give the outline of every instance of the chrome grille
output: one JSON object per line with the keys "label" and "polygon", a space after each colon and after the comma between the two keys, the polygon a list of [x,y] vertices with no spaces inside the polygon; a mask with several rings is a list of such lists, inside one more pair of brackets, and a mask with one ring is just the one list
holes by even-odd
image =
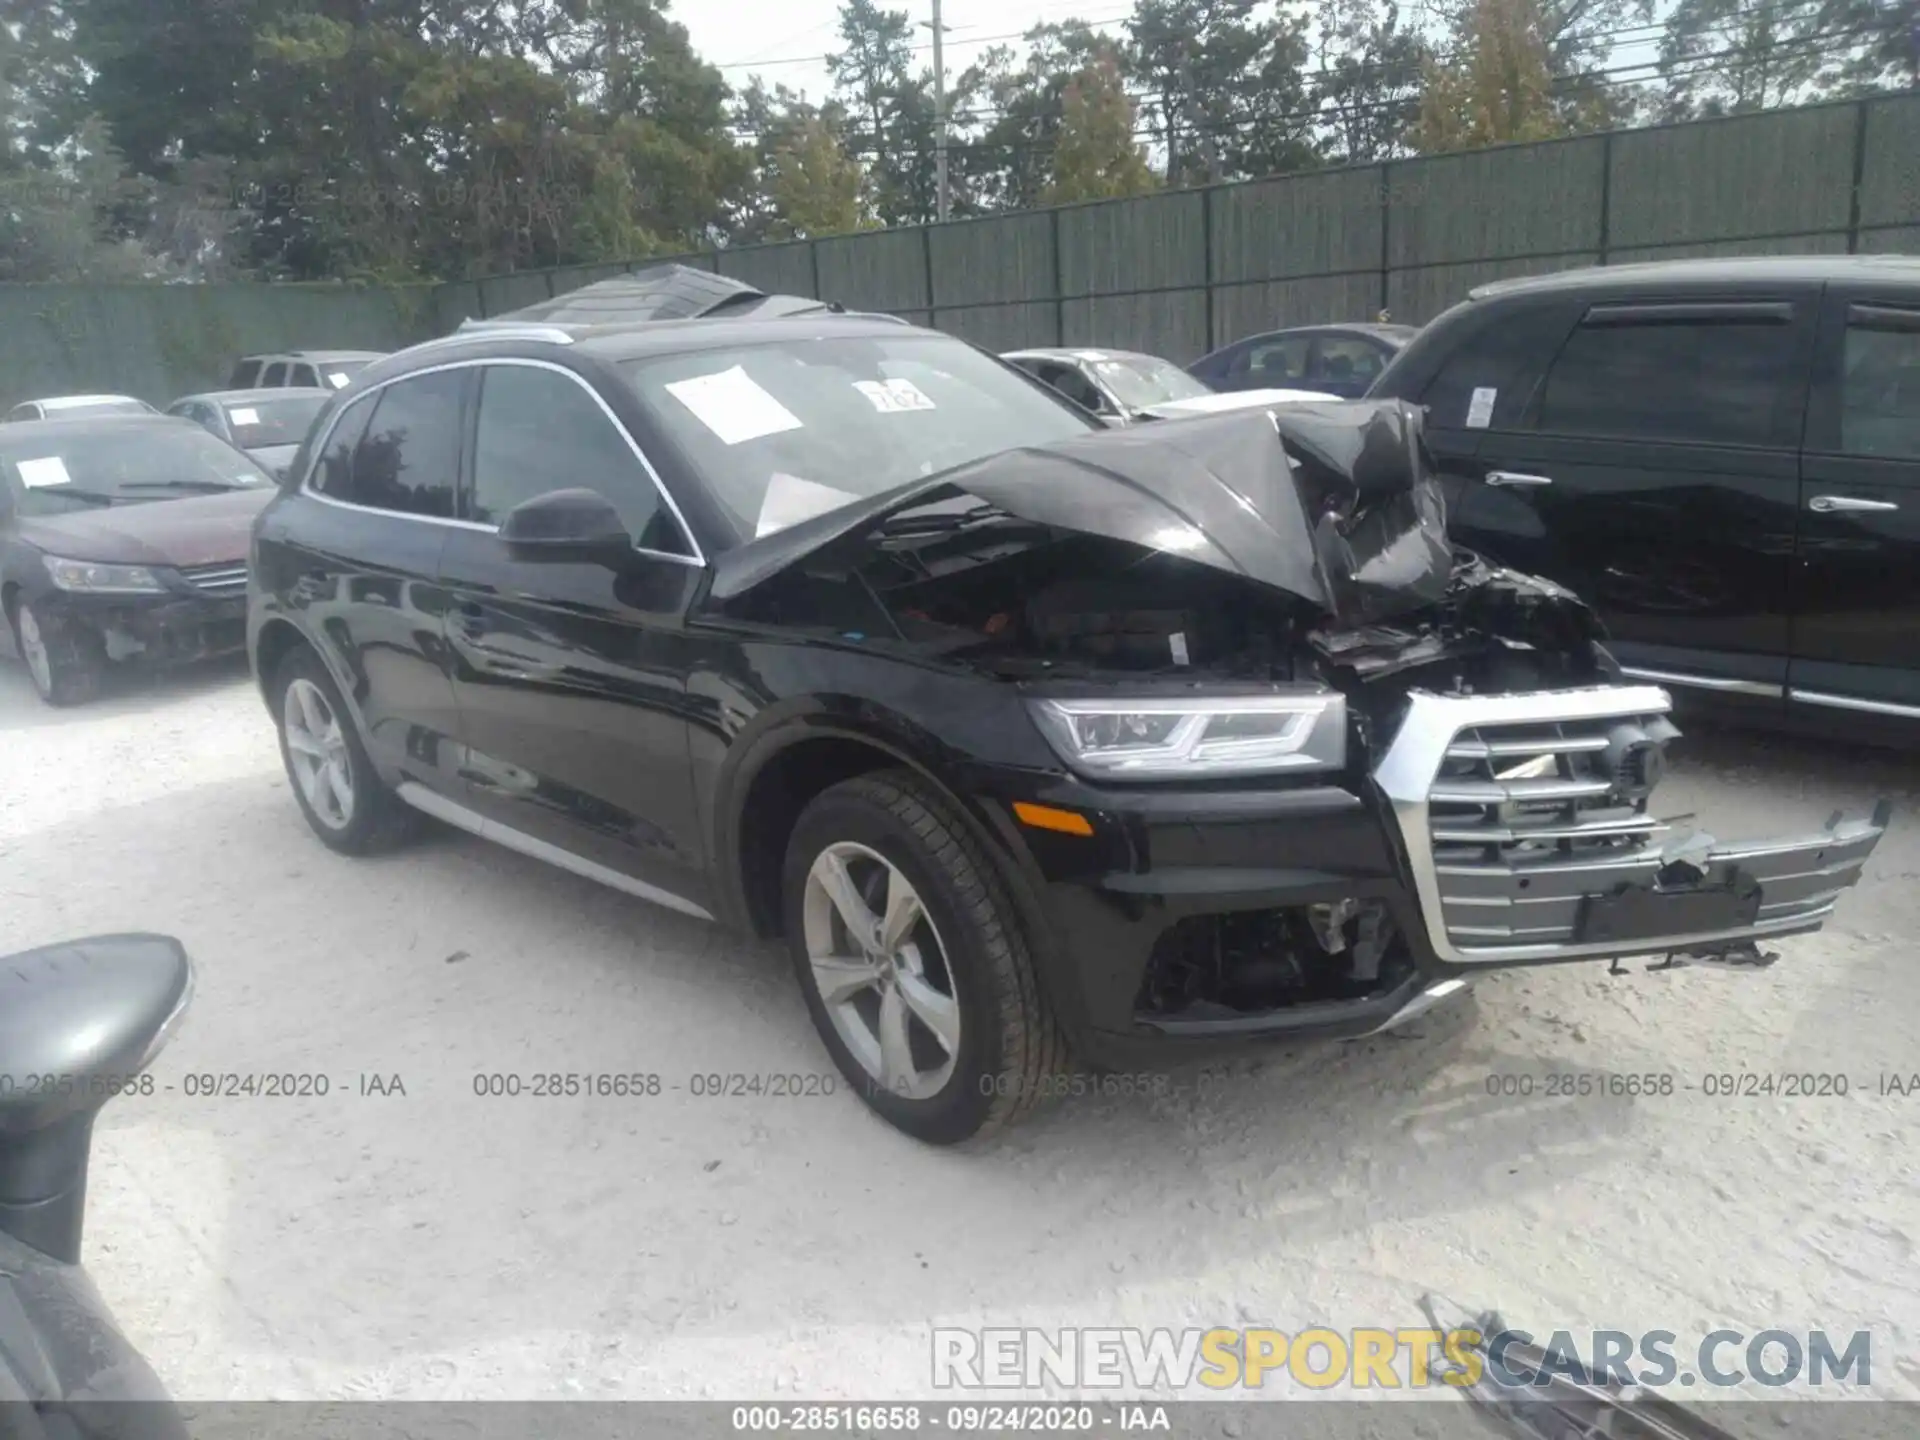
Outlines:
{"label": "chrome grille", "polygon": [[181,567],[181,575],[198,590],[215,595],[230,595],[244,593],[247,584],[248,570],[245,561],[239,561],[193,567]]}
{"label": "chrome grille", "polygon": [[[1647,809],[1652,776],[1625,765],[1624,739],[1670,735],[1668,694],[1654,685],[1612,685],[1561,691],[1445,696],[1415,690],[1402,724],[1373,773],[1406,847],[1428,938],[1440,959],[1457,964],[1502,963],[1694,949],[1707,942],[1795,934],[1819,928],[1841,892],[1856,882],[1888,821],[1884,802],[1869,821],[1835,815],[1822,830],[1782,839],[1732,845],[1675,835]],[[1721,887],[1743,878],[1761,886],[1759,910],[1751,924],[1717,932],[1623,939],[1578,940],[1585,900],[1620,890],[1650,890],[1677,854],[1676,839],[1706,886]]]}
{"label": "chrome grille", "polygon": [[1634,740],[1662,745],[1677,733],[1659,710],[1543,723],[1476,726],[1457,732],[1448,743],[1428,795],[1428,829],[1446,932],[1453,944],[1464,947],[1572,942],[1584,896],[1609,890],[1622,881],[1650,882],[1662,865],[1659,837],[1669,828],[1646,812],[1651,785],[1635,784],[1619,768]]}

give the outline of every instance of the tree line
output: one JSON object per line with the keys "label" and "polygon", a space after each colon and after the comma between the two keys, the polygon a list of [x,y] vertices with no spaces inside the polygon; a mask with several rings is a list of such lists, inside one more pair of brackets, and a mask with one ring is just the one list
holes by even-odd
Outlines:
{"label": "tree line", "polygon": [[[939,116],[922,28],[880,0],[843,0],[824,96],[754,80],[736,89],[694,49],[664,0],[0,0],[0,280],[447,279],[925,222],[936,215]],[[1408,13],[1394,0],[1140,0],[1111,30],[1075,18],[1036,26],[945,79],[950,213],[966,216],[1673,119],[1753,111],[1813,99],[1920,86],[1920,0],[1433,0]]]}

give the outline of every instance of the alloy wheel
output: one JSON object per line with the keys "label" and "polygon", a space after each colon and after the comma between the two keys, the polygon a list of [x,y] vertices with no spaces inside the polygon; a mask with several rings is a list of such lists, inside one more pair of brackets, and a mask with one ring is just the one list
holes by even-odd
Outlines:
{"label": "alloy wheel", "polygon": [[22,603],[17,613],[17,633],[23,658],[37,688],[43,697],[51,696],[54,687],[51,662],[45,641],[31,606]]}
{"label": "alloy wheel", "polygon": [[808,871],[802,913],[807,957],[820,999],[841,1040],[876,1086],[907,1099],[924,1100],[938,1094],[952,1077],[961,1043],[961,1012],[945,948],[920,896],[897,866],[872,849],[851,841],[823,847]]}
{"label": "alloy wheel", "polygon": [[354,800],[351,760],[342,726],[325,694],[310,680],[296,676],[287,687],[283,706],[282,725],[291,768],[312,813],[330,830],[344,830],[353,818]]}

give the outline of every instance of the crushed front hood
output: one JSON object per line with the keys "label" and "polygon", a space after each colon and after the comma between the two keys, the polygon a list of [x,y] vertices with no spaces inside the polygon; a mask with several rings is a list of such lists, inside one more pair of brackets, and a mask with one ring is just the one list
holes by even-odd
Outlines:
{"label": "crushed front hood", "polygon": [[1428,463],[1417,409],[1389,400],[1298,404],[1194,418],[1175,425],[1101,431],[1052,445],[1002,452],[818,516],[726,552],[716,561],[710,594],[719,601],[739,595],[818,551],[921,506],[963,510],[982,501],[1021,521],[1126,541],[1194,561],[1299,596],[1344,624],[1358,624],[1434,604],[1445,596],[1454,558],[1445,536],[1445,505]]}

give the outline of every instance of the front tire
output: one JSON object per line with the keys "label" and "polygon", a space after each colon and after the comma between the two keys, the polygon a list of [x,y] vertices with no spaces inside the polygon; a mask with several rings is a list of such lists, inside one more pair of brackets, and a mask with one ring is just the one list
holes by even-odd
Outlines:
{"label": "front tire", "polygon": [[391,848],[412,833],[414,812],[379,778],[337,687],[318,655],[301,645],[289,652],[278,666],[272,686],[273,708],[283,761],[296,800],[311,829],[322,842],[342,854],[360,856]]}
{"label": "front tire", "polygon": [[905,1133],[932,1144],[954,1144],[990,1133],[1029,1111],[1066,1063],[1064,1041],[1040,989],[1027,943],[991,861],[943,797],[911,771],[895,770],[857,777],[824,791],[804,809],[790,837],[784,872],[785,926],[793,962],[813,1020],[839,1070],[873,1110]]}
{"label": "front tire", "polygon": [[63,708],[92,700],[100,691],[107,662],[100,637],[88,629],[40,615],[29,601],[21,600],[14,605],[11,618],[16,650],[24,662],[38,694],[45,703]]}

